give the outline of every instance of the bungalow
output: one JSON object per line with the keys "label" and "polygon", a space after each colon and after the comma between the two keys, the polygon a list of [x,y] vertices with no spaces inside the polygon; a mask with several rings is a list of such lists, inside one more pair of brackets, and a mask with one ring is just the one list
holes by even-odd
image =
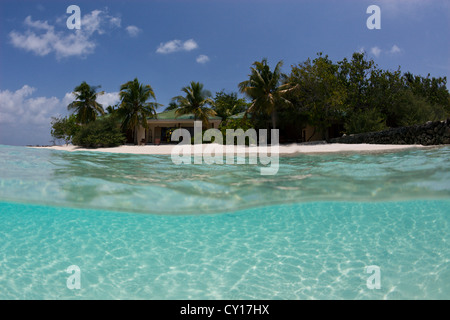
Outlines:
{"label": "bungalow", "polygon": [[[169,111],[165,111],[157,114],[157,118],[148,119],[148,128],[139,127],[137,133],[137,141],[141,144],[158,144],[161,142],[166,142],[168,130],[176,128],[183,128],[188,130],[191,134],[192,137],[194,133],[194,124],[195,118],[193,114],[182,115],[177,117],[174,110]],[[209,118],[209,123],[208,127],[202,129],[218,128],[221,122],[221,118],[216,116]]]}
{"label": "bungalow", "polygon": [[[194,124],[195,118],[193,114],[182,115],[177,117],[174,109],[169,111],[165,111],[157,114],[157,118],[148,119],[148,128],[139,127],[137,131],[136,141],[140,144],[159,144],[162,142],[168,142],[167,139],[169,138],[168,133],[170,129],[183,128],[188,130],[193,137],[194,135]],[[308,142],[319,141],[339,136],[341,126],[334,124],[324,132],[308,124],[302,128],[301,135],[296,137],[295,141],[283,139],[285,132],[280,132],[280,142]],[[202,129],[218,128],[222,120],[219,116],[209,117],[209,126]],[[244,112],[234,115],[229,118],[233,119],[239,119],[244,116]],[[295,128],[295,132],[299,129]]]}

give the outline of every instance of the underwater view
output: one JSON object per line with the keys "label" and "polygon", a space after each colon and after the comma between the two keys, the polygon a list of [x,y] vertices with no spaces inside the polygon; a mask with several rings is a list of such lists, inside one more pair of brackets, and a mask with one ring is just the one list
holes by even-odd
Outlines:
{"label": "underwater view", "polygon": [[[175,165],[166,155],[138,155],[91,152],[69,152],[5,146],[0,147],[0,299],[447,299],[450,295],[449,205],[450,201],[450,147],[438,147],[391,152],[300,155],[280,158],[278,175],[262,176],[257,165]],[[78,273],[78,288],[74,289],[68,279]],[[75,273],[67,268],[75,266]]]}

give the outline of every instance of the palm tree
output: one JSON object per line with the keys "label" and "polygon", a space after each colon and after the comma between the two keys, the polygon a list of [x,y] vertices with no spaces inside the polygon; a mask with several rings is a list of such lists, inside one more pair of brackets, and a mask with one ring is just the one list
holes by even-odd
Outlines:
{"label": "palm tree", "polygon": [[209,117],[215,116],[217,113],[206,105],[213,105],[213,101],[210,97],[212,96],[210,91],[203,89],[203,84],[197,82],[191,81],[190,86],[184,87],[181,90],[187,95],[183,96],[178,96],[173,98],[172,101],[177,103],[178,107],[175,112],[176,116],[179,116],[192,113],[194,116],[194,120],[200,119],[205,125],[209,124]]}
{"label": "palm tree", "polygon": [[250,113],[254,112],[261,113],[266,113],[272,116],[272,128],[275,129],[277,120],[277,109],[283,106],[292,106],[291,102],[285,98],[286,94],[295,89],[290,83],[286,83],[282,84],[283,79],[286,79],[285,75],[281,73],[282,61],[278,62],[273,72],[271,71],[266,58],[264,58],[261,62],[255,61],[251,70],[250,79],[239,83],[240,92],[246,94],[252,101],[252,102],[246,113]]}
{"label": "palm tree", "polygon": [[77,121],[81,124],[86,124],[92,121],[95,121],[98,115],[104,115],[105,113],[101,104],[99,104],[96,100],[98,96],[104,94],[104,92],[96,92],[97,88],[99,88],[102,86],[92,86],[88,85],[84,80],[80,85],[75,88],[73,93],[76,99],[68,105],[68,110],[73,111],[76,115]]}
{"label": "palm tree", "polygon": [[167,107],[166,107],[164,111],[169,111],[174,110],[178,108],[178,106],[173,100],[172,103],[171,101]]}
{"label": "palm tree", "polygon": [[122,118],[122,130],[131,130],[133,133],[133,138],[136,144],[136,132],[139,125],[147,129],[148,125],[147,119],[151,117],[156,117],[156,109],[160,104],[153,102],[147,102],[151,98],[156,100],[154,92],[150,85],[144,85],[140,83],[136,77],[134,80],[121,85],[119,95],[121,102],[117,111],[119,116]]}
{"label": "palm tree", "polygon": [[244,99],[238,99],[237,93],[233,92],[227,93],[223,90],[216,93],[214,100],[214,104],[212,107],[215,112],[217,116],[221,117],[223,122],[227,121],[229,117],[240,113],[246,111],[249,105]]}
{"label": "palm tree", "polygon": [[115,111],[118,109],[119,105],[120,104],[117,104],[113,106],[109,105],[106,109],[106,113],[108,114],[112,114],[116,112]]}

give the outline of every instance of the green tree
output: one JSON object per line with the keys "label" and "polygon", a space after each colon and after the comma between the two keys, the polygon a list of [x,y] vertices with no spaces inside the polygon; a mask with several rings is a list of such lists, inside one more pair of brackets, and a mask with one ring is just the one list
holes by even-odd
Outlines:
{"label": "green tree", "polygon": [[352,110],[358,111],[359,110],[370,107],[369,95],[370,79],[370,75],[376,66],[373,60],[367,60],[365,53],[354,53],[350,62],[345,57],[342,61],[338,62],[339,68],[339,77],[342,83],[345,85],[347,94],[345,104]]}
{"label": "green tree", "polygon": [[[401,98],[405,90],[404,81],[399,67],[396,71],[384,70],[374,67],[369,77],[369,83],[367,91],[367,96],[365,99],[370,109],[374,109],[378,111],[378,114],[384,118],[387,126],[390,127],[397,127],[400,120],[398,110],[400,109],[400,105],[403,101]],[[362,109],[354,110],[356,113]]]}
{"label": "green tree", "polygon": [[179,107],[176,102],[172,101],[171,101],[167,107],[166,107],[164,111],[168,111],[175,110]]}
{"label": "green tree", "polygon": [[444,106],[436,104],[430,104],[425,97],[414,94],[411,90],[405,89],[398,98],[398,102],[395,108],[391,111],[392,115],[397,121],[396,126],[409,126],[418,124],[422,124],[428,121],[445,120],[450,114],[445,110]]}
{"label": "green tree", "polygon": [[260,62],[256,61],[251,68],[251,73],[248,80],[242,82],[238,85],[240,92],[249,97],[252,101],[247,111],[251,113],[264,113],[271,116],[272,124],[272,128],[276,129],[277,121],[277,112],[284,106],[292,106],[292,104],[289,100],[285,98],[288,93],[294,89],[290,83],[283,83],[283,80],[287,77],[280,71],[283,64],[282,60],[278,63],[272,72],[265,58]]}
{"label": "green tree", "polygon": [[392,71],[375,68],[371,71],[369,87],[367,94],[367,100],[371,108],[378,110],[381,115],[385,117],[387,127],[393,127],[406,126],[424,123],[427,121],[444,120],[450,113],[448,107],[449,95],[446,85],[446,78],[434,78],[415,76],[408,72],[402,75],[400,69]]}
{"label": "green tree", "polygon": [[416,95],[425,98],[428,103],[434,106],[440,106],[437,108],[444,108],[450,115],[450,96],[449,92],[447,88],[447,77],[442,77],[436,78],[434,77],[430,78],[430,73],[426,78],[421,76],[416,76],[408,72],[404,74],[406,87],[412,91]]}
{"label": "green tree", "polygon": [[[293,66],[289,78],[290,82],[297,84],[297,89],[290,94],[290,99],[294,105],[297,112],[297,118],[305,119],[311,125],[318,129],[323,133],[332,123],[341,120],[347,109],[344,102],[347,96],[346,89],[339,76],[339,66],[331,61],[328,57],[319,53],[317,58],[312,61],[308,59],[303,63]],[[311,137],[307,137],[307,141],[315,134],[315,130]]]}
{"label": "green tree", "polygon": [[51,131],[51,135],[54,139],[59,140],[64,140],[66,144],[70,143],[75,135],[79,132],[80,126],[78,125],[76,115],[73,114],[67,117],[52,117],[51,125],[52,127]]}
{"label": "green tree", "polygon": [[122,130],[132,130],[134,143],[137,143],[137,129],[139,125],[147,129],[148,127],[148,118],[156,118],[156,109],[160,104],[153,102],[149,102],[148,100],[152,99],[156,100],[154,91],[150,85],[145,85],[139,82],[137,78],[133,80],[121,85],[119,95],[121,101],[117,113],[122,120]]}
{"label": "green tree", "polygon": [[109,105],[106,109],[106,113],[108,114],[112,114],[116,112],[119,107],[119,104],[117,104],[113,106]]}
{"label": "green tree", "polygon": [[346,131],[348,134],[361,133],[382,131],[387,129],[385,117],[378,110],[374,108],[368,108],[360,110],[354,111],[348,115],[344,126]]}
{"label": "green tree", "polygon": [[175,102],[178,106],[175,112],[176,116],[179,116],[187,114],[193,114],[195,120],[201,120],[205,126],[206,125],[209,124],[209,118],[216,115],[216,112],[209,107],[213,105],[213,100],[211,99],[211,95],[210,91],[202,89],[204,87],[202,83],[192,81],[189,86],[184,87],[181,89],[185,94],[185,96],[177,96],[172,99],[172,102]]}
{"label": "green tree", "polygon": [[222,121],[226,121],[230,116],[238,114],[247,110],[249,105],[244,98],[239,99],[237,93],[233,92],[231,93],[227,93],[223,90],[217,93],[214,99],[213,110],[216,112],[217,116],[221,117]]}
{"label": "green tree", "polygon": [[73,143],[78,146],[90,148],[115,147],[121,145],[125,142],[125,137],[120,127],[120,122],[116,116],[112,115],[108,115],[98,119],[98,120],[91,122],[81,128],[73,138]]}
{"label": "green tree", "polygon": [[80,124],[86,124],[92,121],[95,121],[98,115],[104,115],[105,113],[101,104],[99,104],[96,100],[98,96],[103,94],[105,92],[95,92],[101,86],[92,86],[88,85],[84,80],[80,85],[75,88],[73,93],[77,99],[68,105],[68,110],[72,111],[76,114],[77,120]]}

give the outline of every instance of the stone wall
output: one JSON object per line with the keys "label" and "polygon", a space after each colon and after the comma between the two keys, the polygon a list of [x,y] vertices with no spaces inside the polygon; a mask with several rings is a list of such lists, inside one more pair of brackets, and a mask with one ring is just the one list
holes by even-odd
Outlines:
{"label": "stone wall", "polygon": [[359,143],[374,144],[412,144],[431,145],[450,144],[450,118],[444,121],[427,122],[426,124],[390,129],[385,131],[348,135],[344,135],[343,137],[331,139],[330,143],[340,143],[355,144]]}

